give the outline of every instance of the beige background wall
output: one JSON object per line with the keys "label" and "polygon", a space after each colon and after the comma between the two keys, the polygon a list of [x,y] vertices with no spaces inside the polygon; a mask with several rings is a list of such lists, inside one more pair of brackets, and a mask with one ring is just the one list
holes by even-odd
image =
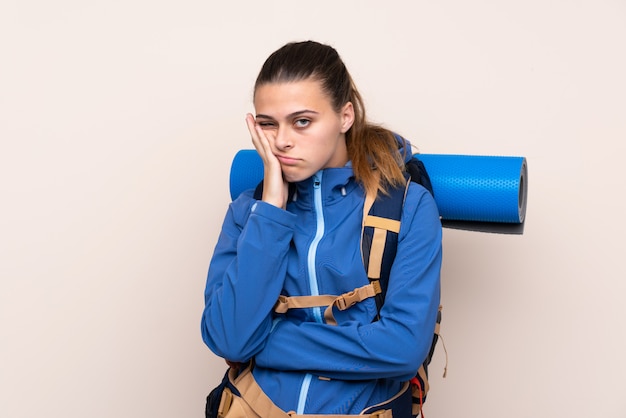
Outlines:
{"label": "beige background wall", "polygon": [[201,417],[205,393],[218,381],[225,366],[202,344],[199,328],[205,273],[227,204],[229,165],[236,150],[251,147],[244,123],[254,78],[264,58],[284,42],[311,38],[335,44],[349,66],[369,106],[370,116],[414,140],[423,152],[527,156],[530,173],[528,220],[524,236],[505,236],[445,230],[444,333],[450,357],[448,379],[440,379],[443,356],[440,348],[432,369],[434,386],[428,405],[428,417],[626,417],[624,397],[626,290],[623,163],[626,139],[626,2],[617,0],[423,1],[214,2],[193,0],[57,1],[2,1],[0,15],[0,417]]}

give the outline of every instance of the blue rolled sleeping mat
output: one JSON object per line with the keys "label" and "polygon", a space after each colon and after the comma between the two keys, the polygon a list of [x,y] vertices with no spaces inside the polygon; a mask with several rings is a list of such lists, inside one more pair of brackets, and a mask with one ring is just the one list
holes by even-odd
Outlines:
{"label": "blue rolled sleeping mat", "polygon": [[[525,157],[439,154],[415,154],[424,164],[431,181],[435,200],[439,210],[443,227],[473,231],[512,234],[522,234],[524,226],[528,185],[527,163]],[[263,162],[255,150],[240,150],[233,159],[230,174],[230,193],[233,200],[245,190],[256,187],[263,177]]]}

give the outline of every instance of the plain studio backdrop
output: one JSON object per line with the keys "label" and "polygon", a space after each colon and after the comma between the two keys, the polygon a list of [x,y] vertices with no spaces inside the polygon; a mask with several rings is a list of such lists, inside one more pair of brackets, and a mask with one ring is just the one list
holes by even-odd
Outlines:
{"label": "plain studio backdrop", "polygon": [[226,365],[203,345],[199,330],[206,271],[229,200],[228,185],[230,163],[237,150],[252,147],[243,119],[251,106],[252,84],[265,57],[288,41],[314,39],[334,45],[347,63],[365,99],[370,117],[411,139],[425,153],[526,156],[530,170],[526,233],[515,236],[444,230],[443,331],[449,355],[448,377],[442,380],[443,350],[439,347],[431,368],[432,388],[427,405],[427,417],[626,417],[624,396],[626,292],[623,162],[626,138],[626,4],[623,0],[425,1],[149,1],[4,0],[0,6],[0,412],[2,418],[41,417],[202,417],[206,393],[220,380]]}

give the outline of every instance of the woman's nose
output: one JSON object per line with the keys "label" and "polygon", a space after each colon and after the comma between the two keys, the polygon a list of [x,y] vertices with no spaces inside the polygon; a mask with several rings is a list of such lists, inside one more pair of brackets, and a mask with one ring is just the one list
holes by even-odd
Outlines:
{"label": "woman's nose", "polygon": [[293,147],[293,142],[290,134],[287,130],[283,128],[279,128],[276,133],[274,140],[275,145],[277,149],[282,150],[289,149]]}

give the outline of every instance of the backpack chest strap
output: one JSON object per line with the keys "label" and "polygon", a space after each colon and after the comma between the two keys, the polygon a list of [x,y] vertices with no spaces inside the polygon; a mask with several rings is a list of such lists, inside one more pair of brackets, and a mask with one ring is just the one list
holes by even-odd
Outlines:
{"label": "backpack chest strap", "polygon": [[327,324],[333,325],[337,325],[333,312],[333,306],[341,311],[345,310],[358,303],[369,298],[374,297],[381,292],[380,284],[377,280],[366,285],[355,289],[349,292],[344,293],[338,296],[332,295],[304,296],[288,296],[280,295],[273,309],[277,313],[286,313],[289,309],[302,308],[309,308],[325,306],[324,318]]}

